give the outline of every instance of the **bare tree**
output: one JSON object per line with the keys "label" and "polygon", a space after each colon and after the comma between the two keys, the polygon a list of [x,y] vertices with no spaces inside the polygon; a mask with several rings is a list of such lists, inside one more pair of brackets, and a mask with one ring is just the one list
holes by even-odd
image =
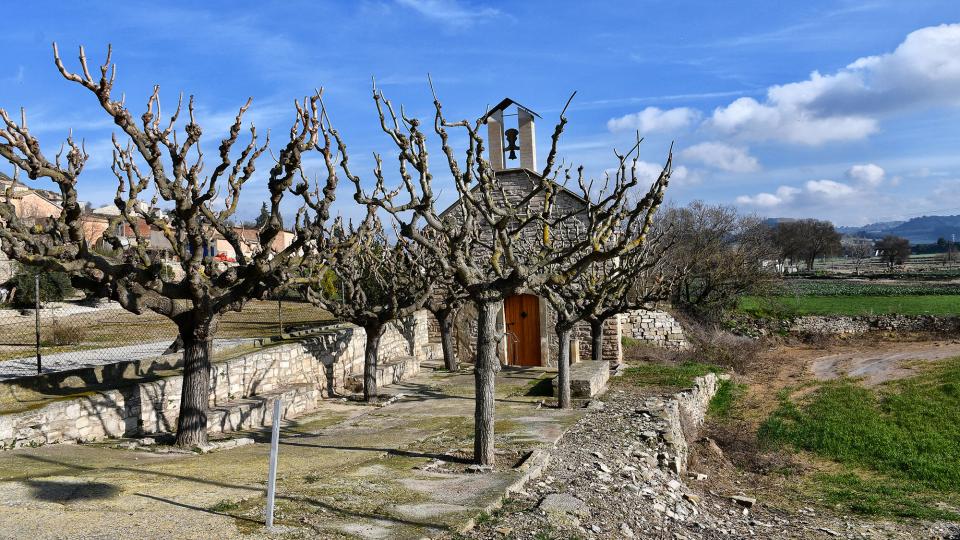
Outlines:
{"label": "bare tree", "polygon": [[468,298],[465,292],[452,277],[443,273],[441,264],[429,267],[434,270],[441,270],[433,275],[428,272],[428,278],[433,284],[434,291],[427,299],[423,307],[431,312],[437,320],[440,332],[441,342],[445,368],[450,371],[457,371],[459,366],[454,339],[454,326],[458,312]]}
{"label": "bare tree", "polygon": [[604,328],[606,321],[615,316],[635,310],[646,309],[668,297],[675,283],[685,275],[687,267],[673,260],[676,242],[669,234],[669,228],[657,223],[656,229],[650,233],[651,237],[642,248],[623,259],[617,261],[617,271],[601,273],[585,290],[585,303],[583,319],[591,325],[591,360],[602,361]]}
{"label": "bare tree", "polygon": [[[653,219],[669,181],[670,165],[669,161],[640,204],[633,208],[625,201],[613,203],[619,213],[642,212],[642,219],[624,222],[606,235],[598,234],[606,226],[596,227],[594,217],[609,210],[604,202],[608,194],[615,194],[626,184],[639,185],[636,175],[640,152],[640,140],[626,155],[616,154],[619,162],[612,185],[608,178],[600,192],[594,193],[593,186],[583,182],[582,171],[578,171],[580,194],[586,202],[582,210],[575,209],[565,213],[553,212],[548,220],[539,250],[538,259],[550,263],[533,265],[539,269],[531,283],[540,283],[536,290],[546,298],[556,313],[555,330],[559,340],[558,363],[558,406],[567,409],[571,406],[570,379],[570,347],[573,331],[581,321],[590,321],[592,341],[591,351],[594,361],[602,358],[603,325],[610,317],[664,297],[669,290],[661,272],[653,282],[643,278],[663,267],[662,232],[652,231]],[[581,260],[587,253],[570,253],[568,246],[578,245],[582,238],[594,238],[594,243],[586,251],[595,251],[599,243],[606,249],[624,248],[619,258],[601,258],[583,267]]]}
{"label": "bare tree", "polygon": [[874,248],[871,241],[858,241],[848,246],[845,250],[847,255],[855,269],[855,275],[859,276],[862,266],[872,258],[874,252]]}
{"label": "bare tree", "polygon": [[571,359],[570,345],[574,328],[582,321],[590,322],[591,329],[591,355],[593,360],[602,360],[603,334],[603,325],[609,318],[634,309],[641,309],[653,302],[666,298],[670,290],[670,280],[665,278],[661,266],[662,252],[645,246],[625,255],[622,259],[606,261],[579,272],[570,280],[550,280],[537,290],[549,301],[556,314],[555,330],[559,341],[558,368],[558,407],[569,408],[572,402],[569,371]]}
{"label": "bare tree", "polygon": [[902,265],[909,259],[911,252],[910,244],[908,239],[892,235],[888,235],[876,243],[876,246],[880,252],[880,257],[888,266],[891,270],[896,265]]}
{"label": "bare tree", "polygon": [[674,246],[668,260],[680,273],[671,295],[672,304],[677,308],[702,318],[710,318],[727,309],[735,306],[741,296],[769,285],[776,277],[774,270],[765,266],[763,262],[777,258],[777,249],[772,242],[770,229],[757,217],[740,215],[735,208],[719,205],[708,205],[698,200],[685,207],[669,209],[662,219],[670,231],[668,235]]}
{"label": "bare tree", "polygon": [[796,261],[804,261],[808,270],[812,270],[817,258],[824,257],[841,253],[840,235],[831,222],[812,219],[803,219],[792,221],[781,221],[774,229],[774,241],[781,251],[781,258]]}
{"label": "bare tree", "polygon": [[421,308],[433,290],[417,256],[418,251],[409,248],[409,240],[399,236],[393,241],[387,236],[374,208],[370,206],[367,217],[356,230],[351,226],[345,228],[340,221],[334,227],[331,240],[336,246],[321,262],[320,268],[336,276],[332,287],[310,286],[305,289],[308,299],[331,312],[340,319],[356,324],[365,330],[366,336],[364,359],[364,398],[369,401],[377,398],[378,392],[376,376],[380,341],[388,324],[412,314]]}
{"label": "bare tree", "polygon": [[[242,106],[219,148],[213,168],[206,174],[200,127],[196,121],[192,96],[187,103],[187,120],[180,133],[176,126],[182,112],[182,96],[168,122],[161,123],[159,87],[155,87],[139,120],[112,93],[116,71],[108,53],[96,79],[91,73],[84,52],[80,48],[80,73],[69,72],[63,64],[54,43],[54,61],[63,77],[90,91],[127,140],[124,144],[115,135],[112,170],[119,182],[114,202],[120,212],[103,236],[119,255],[113,258],[94,250],[83,235],[82,209],[77,196],[77,180],[89,157],[71,135],[53,161],[44,156],[40,143],[28,130],[25,113],[18,122],[1,109],[0,155],[33,179],[45,178],[58,185],[64,206],[60,216],[29,227],[16,217],[9,202],[0,206],[2,248],[12,260],[47,270],[67,272],[75,286],[115,301],[137,315],[151,310],[173,321],[185,346],[183,381],[176,441],[181,447],[205,445],[212,341],[221,313],[240,310],[249,299],[261,297],[284,282],[301,251],[315,242],[333,199],[338,177],[331,167],[323,190],[311,189],[301,173],[301,155],[316,148],[332,164],[329,136],[321,147],[318,133],[326,133],[320,119],[320,93],[296,104],[295,119],[284,147],[278,153],[267,182],[269,218],[257,235],[262,250],[249,258],[241,247],[241,238],[229,224],[239,202],[242,187],[254,176],[256,160],[268,149],[269,137],[261,143],[255,127],[249,126],[249,141],[236,148],[250,100]],[[273,242],[284,228],[280,202],[288,191],[303,199],[304,206],[297,215],[294,240],[282,249],[273,249]],[[177,279],[149,249],[149,239],[140,233],[140,221],[163,234],[182,270]],[[237,265],[217,265],[207,252],[212,238],[218,235],[230,243],[236,253]],[[122,222],[131,226],[136,242],[128,250],[113,233]]]}
{"label": "bare tree", "polygon": [[[497,326],[497,315],[504,298],[521,290],[535,289],[548,280],[566,280],[594,264],[618,257],[638,247],[629,242],[609,244],[605,241],[617,230],[635,230],[651,205],[659,205],[669,172],[669,163],[648,194],[631,206],[628,195],[638,183],[636,176],[617,175],[615,184],[601,200],[591,202],[586,192],[588,204],[577,219],[554,215],[554,199],[560,190],[554,169],[558,142],[567,121],[564,108],[554,132],[545,167],[541,173],[518,172],[530,188],[510,199],[491,163],[484,158],[484,140],[479,133],[484,120],[448,122],[444,116],[439,99],[434,96],[435,115],[433,128],[438,137],[460,199],[454,208],[442,214],[436,210],[426,137],[418,119],[407,117],[402,110],[398,116],[390,102],[375,88],[374,97],[382,129],[397,147],[400,187],[388,190],[380,156],[376,154],[375,187],[365,192],[359,177],[351,173],[345,145],[339,138],[345,175],[355,183],[357,202],[378,206],[401,220],[400,233],[433,254],[446,273],[453,277],[479,311],[475,369],[475,459],[482,465],[494,464],[494,403],[495,377],[500,368],[498,345],[504,336]],[[576,221],[586,224],[581,235],[563,249],[550,252],[551,258],[542,258],[531,235],[545,237],[552,226]],[[450,141],[449,128],[461,129],[467,138],[463,167]],[[565,267],[569,275],[549,275],[538,270],[540,266],[551,267],[565,257],[578,261]],[[580,168],[581,186],[587,187]]]}

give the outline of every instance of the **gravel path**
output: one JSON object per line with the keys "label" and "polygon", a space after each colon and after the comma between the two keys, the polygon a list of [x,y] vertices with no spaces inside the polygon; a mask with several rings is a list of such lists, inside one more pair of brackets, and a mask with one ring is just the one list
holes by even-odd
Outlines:
{"label": "gravel path", "polygon": [[[119,362],[159,357],[171,345],[171,340],[165,340],[110,348],[94,349],[44,355],[42,359],[43,373],[48,373],[80,368],[111,364]],[[0,380],[36,375],[36,356],[0,361]],[[251,338],[214,339],[214,352],[220,352],[254,342]]]}
{"label": "gravel path", "polygon": [[[960,528],[952,524],[894,523],[834,515],[822,509],[802,508],[794,510],[783,509],[755,492],[756,484],[727,462],[718,447],[708,440],[693,444],[699,468],[681,476],[664,467],[664,445],[655,419],[646,413],[650,397],[632,388],[608,392],[604,409],[586,415],[559,442],[540,480],[532,483],[505,504],[503,509],[465,536],[471,539],[601,539],[614,538],[672,539],[729,538],[905,538],[960,538]],[[713,459],[702,454],[716,454]]]}

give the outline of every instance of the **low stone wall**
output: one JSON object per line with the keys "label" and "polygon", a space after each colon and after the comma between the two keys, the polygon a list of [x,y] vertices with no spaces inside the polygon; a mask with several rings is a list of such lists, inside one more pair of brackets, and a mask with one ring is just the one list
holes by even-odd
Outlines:
{"label": "low stone wall", "polygon": [[641,309],[620,315],[622,335],[635,340],[673,349],[686,349],[689,344],[684,334],[683,329],[679,322],[668,312],[660,309]]}
{"label": "low stone wall", "polygon": [[735,321],[735,328],[740,332],[756,336],[775,334],[784,334],[850,336],[876,332],[932,333],[941,334],[956,334],[960,329],[960,317],[950,316],[916,315],[892,315],[850,316],[804,316],[787,319],[739,319]]}
{"label": "low stone wall", "polygon": [[[326,329],[315,335],[297,342],[270,347],[212,365],[210,412],[207,425],[212,433],[237,426],[256,427],[255,414],[244,414],[244,406],[248,412],[261,410],[255,403],[265,401],[257,398],[250,404],[242,400],[284,394],[287,414],[301,414],[315,408],[320,399],[342,391],[350,377],[363,371],[364,330],[353,326],[344,325]],[[72,441],[87,441],[110,437],[131,436],[175,430],[183,378],[177,375],[55,402],[33,410],[0,416],[0,449]],[[381,342],[379,358],[385,363],[400,356],[404,358],[402,369],[391,371],[390,382],[395,382],[393,373],[411,376],[419,372],[420,363],[429,353],[427,318],[423,311],[386,331]]]}
{"label": "low stone wall", "polygon": [[669,450],[658,458],[662,461],[666,461],[669,468],[680,474],[685,473],[689,456],[689,441],[695,440],[705,420],[708,407],[722,380],[729,379],[729,375],[718,375],[711,373],[695,379],[692,387],[665,398],[650,398],[645,402],[646,413],[660,419],[660,427],[656,435],[664,441]]}

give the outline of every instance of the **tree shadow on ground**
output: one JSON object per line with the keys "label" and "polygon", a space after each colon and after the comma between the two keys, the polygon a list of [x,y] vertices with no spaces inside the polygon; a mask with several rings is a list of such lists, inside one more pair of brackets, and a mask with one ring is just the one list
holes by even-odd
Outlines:
{"label": "tree shadow on ground", "polygon": [[261,525],[265,525],[265,521],[248,518],[227,513],[178,502],[168,499],[143,493],[137,492],[134,495],[186,509],[239,520]]}
{"label": "tree shadow on ground", "polygon": [[[144,475],[153,475],[178,480],[231,489],[246,490],[262,494],[266,491],[263,486],[254,486],[237,484],[145,469],[137,469],[129,467],[109,466],[102,469],[81,465],[72,464],[48,458],[37,456],[24,455],[21,457],[45,463],[59,465],[66,468],[87,471],[104,470],[113,470],[129,472]],[[450,530],[450,525],[416,521],[386,514],[359,512],[338,507],[311,497],[290,496],[277,493],[277,499],[321,508],[326,511],[342,516],[346,519],[358,519],[385,520],[404,525],[431,529]],[[137,495],[176,505],[183,508],[242,519],[244,518],[227,514],[219,514],[213,511],[157,497],[136,493]],[[120,489],[108,484],[101,484],[112,487],[116,492],[113,496],[119,495]],[[26,480],[28,484],[32,482],[51,483],[50,481]],[[251,520],[255,523],[263,523],[256,520]]]}
{"label": "tree shadow on ground", "polygon": [[35,499],[49,502],[64,503],[76,501],[85,501],[111,499],[117,497],[121,491],[116,485],[99,482],[84,482],[80,483],[59,481],[30,479],[23,482],[32,489],[31,495]]}
{"label": "tree shadow on ground", "polygon": [[282,440],[278,443],[283,445],[335,450],[356,451],[363,451],[380,453],[384,453],[393,456],[415,458],[425,458],[438,460],[455,463],[468,464],[475,463],[471,459],[453,455],[407,451],[409,450],[367,447],[328,445],[297,442],[286,440]]}

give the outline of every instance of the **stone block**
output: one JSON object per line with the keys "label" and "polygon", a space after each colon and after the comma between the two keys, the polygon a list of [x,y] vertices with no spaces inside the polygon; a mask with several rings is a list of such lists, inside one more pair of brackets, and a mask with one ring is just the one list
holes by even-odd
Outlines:
{"label": "stone block", "polygon": [[[571,366],[570,371],[570,376],[571,396],[575,398],[588,399],[600,393],[605,389],[609,376],[610,365],[608,361],[581,361]],[[558,378],[554,378],[553,383],[554,395],[557,395]]]}

